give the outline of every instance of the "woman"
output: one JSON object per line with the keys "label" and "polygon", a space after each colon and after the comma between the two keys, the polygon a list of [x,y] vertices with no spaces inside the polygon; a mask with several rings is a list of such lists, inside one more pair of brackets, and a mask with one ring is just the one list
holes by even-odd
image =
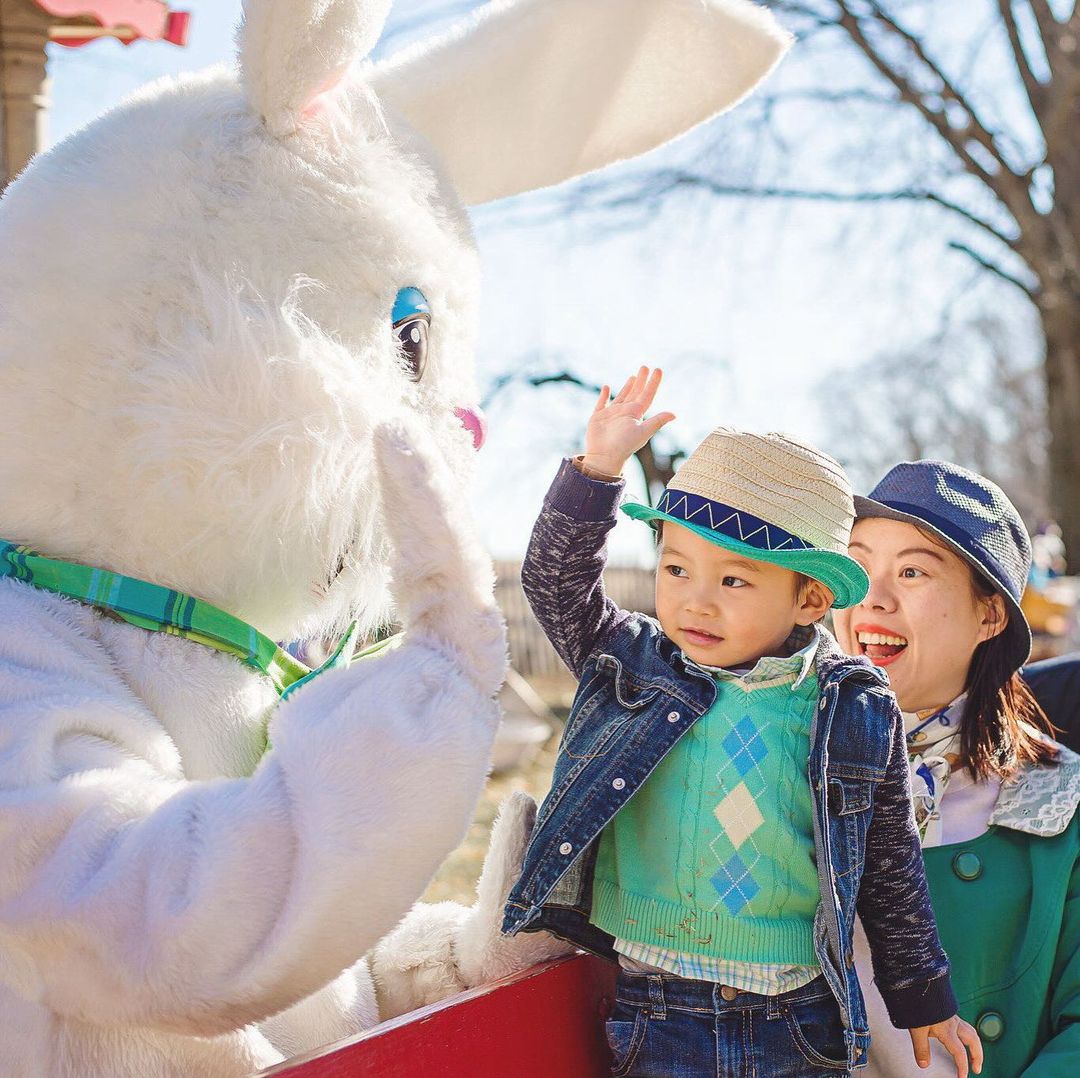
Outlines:
{"label": "woman", "polygon": [[[992,1078],[1044,1078],[1080,1074],[1080,775],[1080,758],[1038,731],[1045,718],[1017,672],[1030,652],[1031,634],[1019,605],[1030,558],[1030,543],[1018,513],[1000,489],[981,477],[949,463],[921,461],[894,467],[866,499],[858,499],[849,553],[866,568],[872,583],[864,602],[835,616],[840,644],[886,670],[905,716],[915,808],[931,892],[943,944],[951,959],[961,1016],[977,1027],[985,1049],[983,1075]],[[868,1074],[888,1078],[912,1073],[907,1034],[890,1026],[879,996],[866,994],[874,1040]],[[934,1051],[929,1074],[950,1074],[951,1060]],[[869,975],[869,953],[858,934],[854,954]]]}

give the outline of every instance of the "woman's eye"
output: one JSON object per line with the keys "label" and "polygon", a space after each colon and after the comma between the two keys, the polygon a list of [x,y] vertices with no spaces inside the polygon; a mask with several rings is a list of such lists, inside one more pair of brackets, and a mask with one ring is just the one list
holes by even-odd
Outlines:
{"label": "woman's eye", "polygon": [[901,570],[900,577],[906,579],[915,579],[926,575],[922,570],[912,567],[907,567]]}
{"label": "woman's eye", "polygon": [[747,586],[747,581],[731,576],[723,577],[723,586],[737,588]]}
{"label": "woman's eye", "polygon": [[426,318],[418,317],[395,327],[395,332],[407,374],[414,381],[419,381],[422,377],[426,367],[428,351],[428,322]]}

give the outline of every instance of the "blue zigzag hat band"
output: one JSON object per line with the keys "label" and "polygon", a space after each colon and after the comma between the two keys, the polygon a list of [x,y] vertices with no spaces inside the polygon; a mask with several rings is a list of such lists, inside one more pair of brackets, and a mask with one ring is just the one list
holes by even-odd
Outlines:
{"label": "blue zigzag hat band", "polygon": [[657,510],[677,519],[684,520],[762,550],[775,551],[789,551],[813,549],[812,545],[795,535],[752,514],[689,492],[666,489],[657,506]]}

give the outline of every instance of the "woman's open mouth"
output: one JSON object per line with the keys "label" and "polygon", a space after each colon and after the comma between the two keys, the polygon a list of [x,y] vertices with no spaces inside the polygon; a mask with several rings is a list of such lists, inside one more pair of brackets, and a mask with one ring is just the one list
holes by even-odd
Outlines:
{"label": "woman's open mouth", "polygon": [[879,626],[859,625],[854,630],[859,647],[859,653],[866,656],[877,666],[888,666],[903,654],[909,642],[906,638]]}

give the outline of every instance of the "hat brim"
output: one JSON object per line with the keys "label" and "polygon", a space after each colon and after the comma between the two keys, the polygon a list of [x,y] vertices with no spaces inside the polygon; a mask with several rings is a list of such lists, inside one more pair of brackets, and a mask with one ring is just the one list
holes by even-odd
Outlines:
{"label": "hat brim", "polygon": [[1010,659],[1018,671],[1030,658],[1032,646],[1032,636],[1029,624],[1021,608],[1002,583],[998,580],[966,550],[937,527],[917,515],[899,511],[872,499],[860,496],[854,496],[856,521],[871,518],[892,520],[912,525],[934,537],[940,544],[955,553],[1002,597],[1009,614],[1008,623],[1004,631],[1010,640]]}
{"label": "hat brim", "polygon": [[842,609],[855,605],[864,598],[869,588],[869,578],[861,566],[847,555],[815,548],[799,550],[769,550],[760,548],[636,502],[627,502],[620,507],[631,518],[647,522],[667,521],[688,529],[717,545],[752,560],[767,562],[810,577],[825,585],[834,595],[833,609]]}

